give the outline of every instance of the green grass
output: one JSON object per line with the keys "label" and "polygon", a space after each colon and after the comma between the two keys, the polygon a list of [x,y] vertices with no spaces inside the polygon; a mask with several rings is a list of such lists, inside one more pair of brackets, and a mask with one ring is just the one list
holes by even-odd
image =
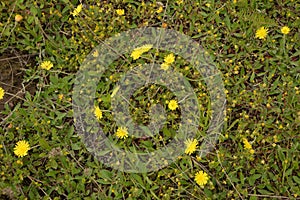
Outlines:
{"label": "green grass", "polygon": [[[7,90],[4,97],[0,102],[5,106],[1,111],[0,132],[0,199],[258,199],[300,199],[300,174],[299,170],[300,132],[300,1],[296,0],[279,1],[275,0],[248,1],[244,0],[230,1],[158,1],[133,1],[129,0],[99,1],[86,0],[82,11],[74,18],[71,13],[81,3],[75,0],[31,1],[17,0],[11,1],[5,0],[0,2],[0,34],[1,52],[0,65],[1,74],[9,74],[2,69],[19,68],[23,76],[23,85],[31,85],[30,89],[20,84],[14,87],[7,82],[0,81],[0,86]],[[116,170],[106,166],[91,155],[78,135],[74,125],[72,102],[72,93],[76,74],[85,58],[102,41],[124,31],[144,26],[163,27],[181,32],[199,42],[208,53],[222,74],[227,100],[225,124],[215,148],[206,156],[199,159],[199,149],[191,155],[184,154],[173,163],[158,171],[143,173],[128,173]],[[161,102],[166,112],[167,123],[159,134],[149,139],[140,139],[129,137],[125,140],[117,140],[114,135],[117,128],[111,108],[111,94],[123,74],[134,66],[155,59],[161,63],[169,52],[152,49],[137,61],[133,61],[129,54],[119,58],[110,65],[97,85],[95,104],[99,106],[103,113],[103,117],[99,122],[105,133],[120,147],[135,151],[152,151],[165,145],[175,136],[181,114],[180,109],[169,111],[166,101],[177,98],[168,88],[155,84],[138,89],[130,100],[130,112],[134,120],[145,125],[150,122],[149,114],[151,105]],[[200,139],[209,126],[210,108],[209,92],[202,78],[186,60],[176,56],[175,69],[187,77],[198,99],[201,112],[199,130],[196,135]],[[19,158],[14,154],[14,147],[19,140],[27,140],[31,148],[26,156]],[[194,180],[196,173],[201,170],[210,176],[209,183],[201,187]],[[255,38],[256,30],[263,26],[269,30],[266,39]],[[48,71],[40,68],[42,61],[51,61],[54,66]],[[245,138],[250,142],[254,153],[245,148],[243,142]],[[115,11],[119,8],[125,9],[125,15],[119,16]],[[286,35],[281,32],[283,26],[290,27],[290,32]],[[19,23],[15,21],[16,13],[24,17]],[[160,6],[164,6],[162,12],[157,12]],[[23,88],[23,95],[16,95]],[[32,93],[32,84],[37,88]]]}

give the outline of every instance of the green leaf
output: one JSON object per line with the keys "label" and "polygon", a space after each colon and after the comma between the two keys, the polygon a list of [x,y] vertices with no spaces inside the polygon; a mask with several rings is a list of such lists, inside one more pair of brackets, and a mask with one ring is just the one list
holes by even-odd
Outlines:
{"label": "green leaf", "polygon": [[139,184],[141,187],[144,187],[144,183],[141,177],[142,176],[140,176],[137,174],[131,174],[131,177],[135,179]]}
{"label": "green leaf", "polygon": [[300,185],[300,178],[296,176],[293,176],[293,180],[299,185]]}
{"label": "green leaf", "polygon": [[269,191],[264,189],[258,189],[258,191],[259,193],[265,195],[269,195],[273,193]]}
{"label": "green leaf", "polygon": [[73,150],[77,150],[81,149],[80,145],[77,143],[71,145]]}
{"label": "green leaf", "polygon": [[34,20],[34,16],[28,16],[27,20],[28,24],[31,24]]}
{"label": "green leaf", "polygon": [[249,182],[250,186],[253,186],[256,180],[261,177],[261,174],[255,174],[250,177],[249,178]]}
{"label": "green leaf", "polygon": [[103,170],[105,169],[99,171],[100,178],[104,179],[111,180],[112,176],[112,172],[111,172],[107,170]]}
{"label": "green leaf", "polygon": [[53,159],[51,159],[49,160],[51,168],[56,169],[57,169],[58,165],[56,161]]}
{"label": "green leaf", "polygon": [[39,145],[43,148],[47,150],[50,150],[51,148],[48,143],[44,138],[40,138],[39,141]]}
{"label": "green leaf", "polygon": [[285,156],[281,147],[279,147],[277,151],[278,152],[278,156],[282,163],[283,162],[285,161]]}
{"label": "green leaf", "polygon": [[36,16],[38,12],[37,8],[35,6],[31,6],[30,11],[33,15],[34,16]]}

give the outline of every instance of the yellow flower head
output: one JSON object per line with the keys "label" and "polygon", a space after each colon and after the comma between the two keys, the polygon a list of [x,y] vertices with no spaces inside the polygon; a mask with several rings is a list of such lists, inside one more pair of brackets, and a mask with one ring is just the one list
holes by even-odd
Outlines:
{"label": "yellow flower head", "polygon": [[178,104],[176,100],[171,100],[168,104],[168,108],[171,110],[176,110],[176,109],[178,106]]}
{"label": "yellow flower head", "polygon": [[74,16],[72,17],[76,17],[82,10],[83,5],[81,4],[79,4],[76,8],[71,14]]}
{"label": "yellow flower head", "polygon": [[49,70],[53,67],[53,63],[50,61],[45,61],[43,62],[42,63],[40,67],[43,69],[48,70]]}
{"label": "yellow flower head", "polygon": [[158,10],[157,9],[156,13],[161,13],[163,11],[163,7],[161,5]]}
{"label": "yellow flower head", "polygon": [[15,17],[15,21],[18,22],[19,22],[24,18],[20,15],[18,13]]}
{"label": "yellow flower head", "polygon": [[116,12],[119,16],[121,16],[125,14],[125,13],[124,9],[117,9]]}
{"label": "yellow flower head", "polygon": [[58,97],[59,100],[62,100],[64,96],[63,94],[59,94]]}
{"label": "yellow flower head", "polygon": [[128,133],[127,128],[123,127],[119,127],[121,128],[118,128],[116,133],[115,133],[117,137],[123,139],[127,137],[128,137]]}
{"label": "yellow flower head", "polygon": [[290,32],[290,28],[286,26],[285,26],[281,28],[281,33],[286,34],[288,34]]}
{"label": "yellow flower head", "polygon": [[194,140],[189,139],[185,141],[186,148],[185,151],[186,154],[190,155],[195,152],[198,144],[198,142],[195,138]]}
{"label": "yellow flower head", "polygon": [[21,160],[17,160],[16,163],[20,165],[23,165],[23,162]]}
{"label": "yellow flower head", "polygon": [[134,49],[132,53],[131,52],[131,56],[133,59],[134,60],[138,59],[142,54],[149,51],[153,46],[154,45],[148,44],[146,45],[144,45],[140,47]]}
{"label": "yellow flower head", "polygon": [[179,4],[179,5],[183,3],[183,0],[177,0],[176,3]]}
{"label": "yellow flower head", "polygon": [[137,60],[142,54],[142,51],[138,49],[134,50],[131,54],[131,58],[132,56],[133,60]]}
{"label": "yellow flower head", "polygon": [[246,138],[243,139],[244,147],[245,149],[250,150],[252,149],[252,145],[250,144]]}
{"label": "yellow flower head", "polygon": [[3,99],[3,98],[5,94],[5,92],[3,88],[1,86],[0,88],[0,100]]}
{"label": "yellow flower head", "polygon": [[268,29],[264,27],[259,28],[256,32],[256,36],[254,37],[261,39],[267,38],[266,37],[268,33]]}
{"label": "yellow flower head", "polygon": [[93,57],[98,57],[99,55],[98,51],[97,50],[92,53]]}
{"label": "yellow flower head", "polygon": [[197,172],[195,176],[195,180],[198,185],[203,186],[208,183],[209,178],[208,174],[202,171],[198,171],[200,172]]}
{"label": "yellow flower head", "polygon": [[27,153],[30,148],[29,143],[27,141],[23,140],[18,142],[17,143],[14,149],[14,154],[20,157],[22,157],[26,155],[27,155]]}
{"label": "yellow flower head", "polygon": [[172,53],[168,55],[164,58],[164,62],[168,64],[170,64],[174,62],[175,60],[175,58],[173,54]]}
{"label": "yellow flower head", "polygon": [[152,44],[148,44],[144,45],[140,47],[137,48],[141,50],[139,51],[142,51],[144,53],[149,51],[153,46]]}
{"label": "yellow flower head", "polygon": [[169,70],[168,69],[170,65],[166,63],[162,63],[161,65],[161,69],[165,70]]}
{"label": "yellow flower head", "polygon": [[95,106],[94,114],[97,119],[100,120],[103,116],[102,117],[102,112],[100,108],[97,106]]}

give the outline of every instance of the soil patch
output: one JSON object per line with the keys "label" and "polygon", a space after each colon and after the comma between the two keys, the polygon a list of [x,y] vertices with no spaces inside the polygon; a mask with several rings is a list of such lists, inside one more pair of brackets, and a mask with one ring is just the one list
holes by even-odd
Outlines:
{"label": "soil patch", "polygon": [[26,91],[30,92],[30,94],[34,94],[36,90],[36,83],[32,82],[26,83],[23,82],[25,70],[24,69],[34,65],[34,60],[32,55],[21,54],[14,52],[12,53],[5,53],[2,55],[0,55],[0,86],[5,90],[5,94],[2,100],[0,100],[0,121],[5,116],[1,113],[4,109],[4,105],[7,104],[11,109],[15,106],[23,99]]}

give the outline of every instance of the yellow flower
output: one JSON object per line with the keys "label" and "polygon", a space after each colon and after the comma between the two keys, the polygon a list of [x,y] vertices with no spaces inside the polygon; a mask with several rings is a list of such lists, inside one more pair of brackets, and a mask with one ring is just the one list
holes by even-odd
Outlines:
{"label": "yellow flower", "polygon": [[115,133],[118,138],[124,139],[124,138],[128,137],[128,135],[127,128],[123,127],[119,127],[121,128],[118,128],[116,133]]}
{"label": "yellow flower", "polygon": [[252,149],[252,145],[250,144],[246,138],[243,139],[244,147],[245,149],[250,150]]}
{"label": "yellow flower", "polygon": [[164,62],[168,64],[170,64],[174,62],[175,60],[175,58],[173,54],[172,53],[168,55],[164,58]]}
{"label": "yellow flower", "polygon": [[20,15],[18,13],[15,17],[15,21],[18,22],[19,22],[24,18]]}
{"label": "yellow flower", "polygon": [[92,53],[93,57],[98,57],[99,55],[98,51],[96,50]]}
{"label": "yellow flower", "polygon": [[166,70],[168,69],[170,65],[166,63],[162,63],[161,65],[161,69]]}
{"label": "yellow flower", "polygon": [[133,59],[134,60],[138,59],[142,54],[142,51],[138,49],[134,50],[131,54],[131,56]]}
{"label": "yellow flower", "polygon": [[186,154],[190,155],[195,152],[198,144],[198,142],[195,138],[194,140],[189,139],[185,141],[186,148],[185,151]]}
{"label": "yellow flower", "polygon": [[138,59],[142,54],[149,51],[153,46],[154,45],[148,44],[146,45],[144,45],[140,47],[134,49],[132,53],[131,52],[131,56],[133,59],[134,60]]}
{"label": "yellow flower", "polygon": [[27,155],[27,153],[30,148],[29,143],[27,141],[23,140],[18,142],[17,143],[14,149],[15,156],[16,155],[20,157],[24,157],[23,156]]}
{"label": "yellow flower", "polygon": [[51,61],[45,61],[43,62],[42,63],[40,67],[43,69],[48,70],[50,70],[53,66],[53,65]]}
{"label": "yellow flower", "polygon": [[138,48],[139,49],[144,53],[149,51],[153,46],[152,44],[148,44],[144,45]]}
{"label": "yellow flower", "polygon": [[285,26],[281,28],[281,33],[286,34],[288,34],[290,32],[290,28],[286,26]]}
{"label": "yellow flower", "polygon": [[260,28],[256,31],[256,36],[254,37],[261,39],[263,39],[267,36],[268,30],[267,28],[262,27]]}
{"label": "yellow flower", "polygon": [[178,106],[178,104],[176,100],[171,100],[168,104],[168,108],[171,110],[175,110]]}
{"label": "yellow flower", "polygon": [[179,4],[179,5],[183,3],[183,0],[177,0],[176,3]]}
{"label": "yellow flower", "polygon": [[209,178],[208,174],[202,171],[198,171],[200,172],[197,172],[195,176],[195,180],[198,185],[203,186],[208,183]]}
{"label": "yellow flower", "polygon": [[58,97],[59,100],[62,100],[64,96],[63,94],[59,94]]}
{"label": "yellow flower", "polygon": [[23,165],[23,162],[21,160],[17,160],[16,163],[20,165]]}
{"label": "yellow flower", "polygon": [[125,13],[124,9],[117,9],[116,12],[119,16],[121,16],[125,14]]}
{"label": "yellow flower", "polygon": [[161,13],[163,11],[163,7],[161,5],[158,10],[157,9],[156,13]]}
{"label": "yellow flower", "polygon": [[95,106],[94,114],[99,121],[103,116],[102,117],[102,112],[98,106]]}
{"label": "yellow flower", "polygon": [[0,88],[0,100],[3,99],[3,98],[5,94],[5,92],[3,88],[1,86]]}
{"label": "yellow flower", "polygon": [[75,17],[81,12],[83,5],[81,4],[79,4],[76,8],[71,14],[74,16],[72,17]]}

